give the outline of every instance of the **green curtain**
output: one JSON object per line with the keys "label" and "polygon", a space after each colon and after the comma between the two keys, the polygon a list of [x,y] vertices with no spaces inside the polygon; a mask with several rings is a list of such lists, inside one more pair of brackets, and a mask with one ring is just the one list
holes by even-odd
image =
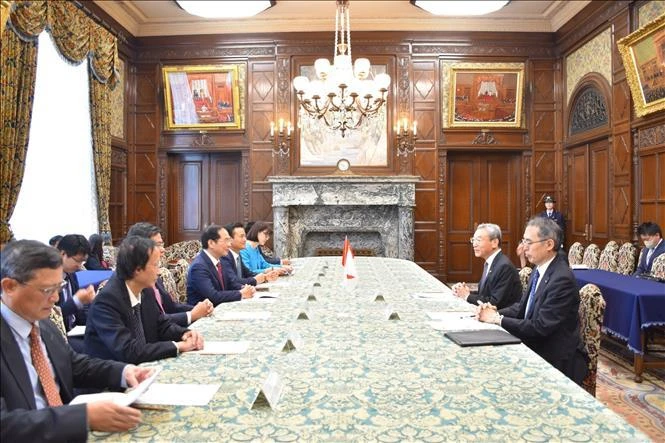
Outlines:
{"label": "green curtain", "polygon": [[27,147],[36,69],[37,36],[46,28],[50,30],[54,43],[63,57],[73,63],[79,63],[90,57],[90,97],[93,149],[98,199],[98,223],[100,232],[110,234],[108,207],[110,190],[110,173],[111,151],[109,89],[115,87],[118,80],[118,61],[117,40],[111,33],[97,24],[71,2],[41,1],[19,1],[12,4],[9,21],[2,38],[2,78],[1,82],[2,112],[2,194],[0,198],[0,242],[7,242],[13,236],[8,223],[15,206],[23,176],[25,155]]}

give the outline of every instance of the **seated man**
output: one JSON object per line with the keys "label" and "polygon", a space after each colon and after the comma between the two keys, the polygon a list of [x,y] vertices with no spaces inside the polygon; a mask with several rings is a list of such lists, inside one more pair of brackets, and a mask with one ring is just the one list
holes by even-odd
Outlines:
{"label": "seated man", "polygon": [[137,409],[118,405],[112,401],[100,401],[69,406],[75,388],[108,388],[117,389],[135,385],[152,374],[152,369],[92,358],[73,351],[48,317],[58,298],[58,293],[62,285],[62,260],[56,249],[33,240],[21,240],[9,243],[2,252],[0,268],[0,282],[2,289],[0,310],[2,318],[0,325],[2,340],[0,364],[0,434],[2,442],[55,441],[86,441],[89,430],[109,432],[130,430],[139,423],[141,415]]}
{"label": "seated man", "polygon": [[176,356],[180,353],[203,348],[203,337],[196,331],[190,331],[174,323],[167,317],[161,314],[154,296],[148,297],[142,296],[142,291],[153,286],[157,280],[159,269],[160,250],[152,240],[136,236],[126,238],[120,246],[118,252],[116,271],[97,296],[90,309],[85,335],[85,350],[88,355],[133,363],[141,363]]}
{"label": "seated man", "polygon": [[88,240],[84,236],[77,234],[70,234],[64,236],[58,243],[57,249],[59,250],[62,258],[63,268],[63,277],[66,283],[62,289],[57,303],[61,308],[65,327],[67,331],[71,330],[75,325],[86,325],[87,310],[95,295],[94,287],[91,285],[86,288],[79,289],[78,281],[75,275],[75,272],[82,270],[81,266],[87,259],[90,248]]}
{"label": "seated man", "polygon": [[226,229],[218,225],[212,224],[204,229],[201,239],[203,249],[192,262],[188,270],[187,291],[188,301],[191,305],[207,298],[216,306],[221,303],[230,302],[253,297],[256,288],[246,283],[239,289],[235,289],[229,272],[223,272],[223,263],[219,260],[229,253],[231,239]]}
{"label": "seated man", "polygon": [[260,246],[265,245],[270,236],[270,230],[268,224],[257,220],[252,226],[250,230],[247,234],[247,244],[240,252],[243,262],[251,272],[258,273],[262,272],[267,269],[277,269],[280,275],[288,274],[293,268],[289,265],[271,264],[267,262],[260,252]]}
{"label": "seated man", "polygon": [[665,253],[665,241],[663,241],[661,229],[658,224],[651,222],[645,222],[638,227],[637,232],[644,244],[645,248],[643,251],[635,273],[636,276],[646,274],[650,274],[654,260],[660,255]]}
{"label": "seated man", "polygon": [[229,277],[232,281],[235,280],[234,286],[249,284],[253,286],[269,281],[274,281],[280,276],[276,270],[259,273],[252,273],[244,264],[239,252],[245,248],[247,240],[244,228],[240,222],[234,224],[229,224],[225,227],[231,238],[229,253],[221,258],[224,271],[230,273]]}
{"label": "seated man", "polygon": [[480,321],[496,323],[512,334],[520,338],[525,344],[568,377],[580,385],[587,373],[587,361],[579,330],[579,294],[575,278],[570,268],[557,252],[560,248],[561,230],[552,219],[537,217],[529,221],[526,227],[523,240],[526,258],[536,266],[529,283],[529,290],[525,292],[520,301],[499,311],[489,303],[483,304],[478,308],[478,317]]}
{"label": "seated man", "polygon": [[488,303],[500,309],[511,305],[519,300],[521,296],[521,284],[517,270],[508,257],[503,254],[500,247],[501,243],[501,230],[498,225],[486,223],[478,226],[471,241],[475,256],[485,259],[484,270],[477,291],[471,291],[465,283],[458,283],[452,287],[453,293],[457,296],[474,305],[479,302]]}
{"label": "seated man", "polygon": [[[193,307],[188,304],[177,303],[172,298],[165,287],[160,276],[153,287],[144,289],[143,294],[144,297],[155,296],[161,313],[165,314],[178,325],[185,327],[202,317],[210,315],[213,311],[213,304],[207,299],[199,302]],[[139,222],[130,227],[127,236],[137,235],[141,237],[148,238],[154,241],[160,253],[160,260],[164,255],[164,244],[159,227],[146,222]]]}

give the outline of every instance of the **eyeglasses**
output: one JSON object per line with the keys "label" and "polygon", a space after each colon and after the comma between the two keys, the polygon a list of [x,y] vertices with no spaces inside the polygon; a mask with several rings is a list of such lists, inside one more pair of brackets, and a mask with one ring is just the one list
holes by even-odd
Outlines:
{"label": "eyeglasses", "polygon": [[19,284],[31,287],[41,292],[47,298],[52,296],[53,294],[58,293],[68,284],[67,281],[62,281],[55,285],[45,288],[41,288],[34,285],[28,283],[24,283],[19,281]]}
{"label": "eyeglasses", "polygon": [[85,256],[82,258],[78,258],[75,256],[69,256],[67,257],[79,264],[86,262],[87,258],[87,256]]}
{"label": "eyeglasses", "polygon": [[526,246],[530,246],[534,244],[544,242],[549,240],[551,239],[546,239],[535,241],[531,241],[533,240],[523,238],[520,242],[522,244]]}
{"label": "eyeglasses", "polygon": [[475,243],[479,243],[483,241],[485,239],[481,238],[476,238],[473,237],[469,238],[469,243],[473,244]]}

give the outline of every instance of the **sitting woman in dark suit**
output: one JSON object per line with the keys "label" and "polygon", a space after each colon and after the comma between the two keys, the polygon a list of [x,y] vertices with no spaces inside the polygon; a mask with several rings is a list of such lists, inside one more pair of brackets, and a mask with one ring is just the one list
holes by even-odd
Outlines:
{"label": "sitting woman in dark suit", "polygon": [[109,266],[103,259],[103,241],[102,237],[98,234],[92,234],[89,238],[90,248],[90,252],[86,261],[85,266],[86,270],[108,270]]}

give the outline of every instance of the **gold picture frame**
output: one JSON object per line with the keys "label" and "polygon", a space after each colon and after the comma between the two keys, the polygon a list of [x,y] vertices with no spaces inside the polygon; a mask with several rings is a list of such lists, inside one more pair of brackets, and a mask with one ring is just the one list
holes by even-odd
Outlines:
{"label": "gold picture frame", "polygon": [[450,66],[450,84],[448,102],[448,127],[452,128],[461,127],[480,127],[484,128],[493,127],[520,128],[522,123],[522,110],[524,83],[524,68],[505,65],[497,63],[488,68],[486,64],[476,67],[466,62],[463,66]]}
{"label": "gold picture frame", "polygon": [[625,67],[627,80],[632,94],[636,116],[641,117],[658,111],[665,110],[665,14],[618,41],[617,45]]}
{"label": "gold picture frame", "polygon": [[187,66],[162,66],[166,115],[165,128],[169,130],[190,129],[203,130],[233,130],[242,128],[238,65],[191,65]]}

